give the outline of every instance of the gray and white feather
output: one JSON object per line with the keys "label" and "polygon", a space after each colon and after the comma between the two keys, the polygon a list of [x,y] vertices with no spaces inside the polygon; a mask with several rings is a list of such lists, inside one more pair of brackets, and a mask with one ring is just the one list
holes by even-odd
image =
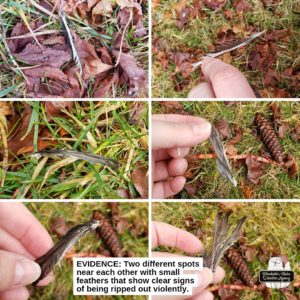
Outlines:
{"label": "gray and white feather", "polygon": [[96,230],[100,225],[100,220],[92,220],[92,221],[77,225],[69,230],[66,235],[61,238],[55,246],[51,248],[48,252],[36,260],[35,262],[39,264],[41,268],[41,274],[39,278],[33,284],[35,285],[41,280],[47,276],[51,271],[61,260],[64,256],[66,252],[72,248],[76,242],[88,232]]}
{"label": "gray and white feather", "polygon": [[64,34],[66,42],[71,51],[72,55],[72,58],[75,63],[76,68],[80,69],[79,70],[80,75],[82,78],[83,72],[83,68],[81,63],[80,58],[76,49],[73,37],[69,27],[68,24],[66,16],[63,11],[61,11],[58,13],[62,23],[62,27]]}
{"label": "gray and white feather", "polygon": [[71,150],[66,150],[54,149],[52,150],[44,150],[40,152],[33,153],[32,156],[38,158],[39,158],[44,155],[55,156],[68,157],[72,157],[90,162],[90,163],[95,164],[99,163],[103,165],[106,165],[116,170],[119,166],[119,162],[117,160],[109,158],[99,155],[87,152],[82,152]]}
{"label": "gray and white feather", "polygon": [[247,38],[246,38],[241,41],[232,43],[230,46],[217,52],[213,52],[209,53],[204,56],[203,56],[202,60],[193,64],[192,63],[193,69],[194,69],[198,68],[202,63],[205,58],[213,57],[214,58],[222,55],[227,52],[229,52],[235,50],[239,48],[247,45],[260,36],[266,32],[267,31],[262,31],[257,33],[256,33]]}
{"label": "gray and white feather", "polygon": [[232,226],[229,222],[229,217],[231,213],[229,212],[225,214],[220,213],[216,216],[214,224],[214,234],[212,247],[210,251],[205,253],[204,258],[203,256],[204,267],[210,268],[214,273],[216,270],[216,268],[222,258],[227,250],[240,238],[242,231],[241,233],[242,226],[246,219],[246,217],[241,218],[235,228],[230,232]]}
{"label": "gray and white feather", "polygon": [[230,165],[224,148],[222,142],[219,137],[217,130],[212,125],[212,129],[210,139],[211,142],[215,152],[217,156],[216,161],[217,159],[217,166],[219,173],[231,182],[235,187],[237,186],[237,182],[233,176],[232,174]]}

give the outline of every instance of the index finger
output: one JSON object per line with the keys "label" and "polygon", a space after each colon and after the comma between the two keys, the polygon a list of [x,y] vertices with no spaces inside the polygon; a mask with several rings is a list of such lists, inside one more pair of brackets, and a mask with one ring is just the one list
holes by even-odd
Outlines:
{"label": "index finger", "polygon": [[184,230],[178,228],[174,226],[161,222],[152,222],[152,248],[159,246],[166,246],[179,249],[187,253],[194,254],[200,252],[202,252],[204,248],[202,244],[198,238],[192,234]]}
{"label": "index finger", "polygon": [[21,203],[10,203],[6,202],[4,203],[0,203],[0,227],[2,228],[22,243],[27,250],[35,257],[38,257],[46,253],[53,245],[53,243],[50,236],[46,230],[41,224],[25,206]]}
{"label": "index finger", "polygon": [[211,124],[206,120],[202,118],[189,116],[173,115],[152,115],[152,149],[168,149],[176,147],[187,147],[195,145],[202,142],[207,139],[208,139],[211,133]]}
{"label": "index finger", "polygon": [[212,84],[214,92],[217,98],[256,98],[256,97],[252,89],[245,76],[236,68],[218,59],[212,58],[208,58],[203,61],[201,68],[203,72],[206,79]]}

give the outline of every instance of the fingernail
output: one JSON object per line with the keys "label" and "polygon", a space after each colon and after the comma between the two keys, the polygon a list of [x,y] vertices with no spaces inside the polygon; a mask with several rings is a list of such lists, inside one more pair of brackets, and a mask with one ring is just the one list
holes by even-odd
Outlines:
{"label": "fingernail", "polygon": [[204,121],[201,125],[192,125],[192,128],[193,132],[197,135],[201,135],[209,137],[211,132],[211,125],[208,121]]}
{"label": "fingernail", "polygon": [[27,285],[37,280],[39,277],[41,273],[41,269],[39,265],[33,261],[22,259],[24,260],[19,260],[16,262],[15,273],[14,284],[15,286],[22,285],[26,286]]}
{"label": "fingernail", "polygon": [[199,279],[198,286],[204,287],[203,288],[207,286],[212,282],[213,278],[213,274],[211,270],[207,268],[203,268],[200,273],[199,275]]}
{"label": "fingernail", "polygon": [[177,148],[177,153],[178,157],[181,157],[182,152],[180,147]]}

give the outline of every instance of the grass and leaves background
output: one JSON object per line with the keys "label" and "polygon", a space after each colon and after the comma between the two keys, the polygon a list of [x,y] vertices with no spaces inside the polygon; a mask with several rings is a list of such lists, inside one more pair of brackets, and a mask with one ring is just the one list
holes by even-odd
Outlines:
{"label": "grass and leaves background", "polygon": [[[112,208],[110,203],[39,203],[26,203],[27,207],[49,232],[54,242],[58,242],[59,238],[55,232],[54,221],[58,218],[65,220],[65,226],[72,227],[78,224],[86,222],[90,220],[94,210],[98,210],[109,219],[112,214]],[[148,257],[148,203],[133,203],[123,202],[118,204],[119,211],[118,216],[122,222],[119,228],[120,232],[118,234],[120,242],[125,252],[130,252],[133,257]],[[54,270],[54,279],[48,286],[42,287],[32,288],[32,295],[31,299],[47,300],[52,299],[86,299],[135,299],[140,300],[147,298],[143,296],[126,297],[122,296],[115,297],[111,296],[99,296],[95,297],[83,296],[73,296],[72,288],[73,284],[73,275],[72,258],[62,260],[60,266],[56,266]],[[92,232],[81,239],[70,251],[72,254],[89,253],[98,253],[107,249],[101,240],[96,234]]]}
{"label": "grass and leaves background", "polygon": [[[254,300],[262,300],[266,299],[273,300],[298,299],[299,291],[300,271],[299,260],[300,262],[299,237],[300,228],[299,221],[300,207],[298,203],[249,203],[245,202],[241,203],[193,203],[173,202],[161,203],[155,202],[152,206],[152,220],[164,222],[188,231],[197,236],[203,243],[206,248],[212,243],[214,222],[215,217],[219,211],[234,211],[230,217],[230,222],[234,224],[245,215],[247,218],[243,227],[243,235],[239,243],[248,265],[256,280],[260,270],[266,270],[268,266],[268,261],[271,256],[280,256],[289,261],[292,269],[295,273],[295,280],[298,284],[298,288],[293,288],[292,285],[287,289],[281,290],[271,290],[269,294],[264,294],[258,291],[245,290],[239,291],[220,291],[225,295],[233,297],[232,299]],[[226,270],[226,275],[223,283],[228,284],[242,284],[237,282],[238,277],[232,268],[223,260],[220,265]],[[163,247],[158,250],[181,254],[184,254],[177,250]]]}
{"label": "grass and leaves background", "polygon": [[299,85],[300,49],[299,45],[300,35],[300,5],[298,0],[277,0],[273,1],[265,0],[236,0],[232,1],[202,0],[154,0],[152,8],[153,27],[152,31],[153,61],[152,69],[153,75],[153,83],[152,87],[153,97],[175,98],[186,97],[191,89],[196,85],[204,81],[200,69],[192,72],[191,64],[200,60],[202,56],[234,41],[239,41],[255,32],[267,31],[264,35],[247,46],[226,54],[220,57],[225,62],[237,67],[246,77],[250,83],[263,97],[286,98],[299,97]]}
{"label": "grass and leaves background", "polygon": [[[266,199],[300,199],[300,181],[299,172],[294,174],[293,178],[290,178],[289,173],[282,167],[270,164],[264,164],[261,166],[262,172],[255,185],[247,177],[247,168],[244,161],[237,161],[231,160],[233,175],[239,183],[236,188],[228,181],[221,176],[218,171],[215,159],[198,159],[196,158],[189,161],[189,168],[186,173],[187,183],[184,190],[174,198],[217,199],[241,199],[245,198]],[[230,136],[227,141],[234,138],[235,133],[234,129],[238,129],[241,134],[240,141],[230,148],[224,140],[224,144],[228,146],[227,150],[237,154],[251,154],[265,156],[268,151],[263,144],[255,134],[253,124],[255,113],[260,112],[272,122],[273,114],[271,107],[273,103],[264,101],[241,102],[237,101],[227,102],[188,101],[176,102],[162,101],[153,103],[152,113],[176,113],[202,117],[214,123],[218,120],[223,119],[229,131]],[[281,121],[289,126],[280,141],[284,154],[293,156],[295,160],[295,168],[300,162],[300,145],[299,141],[300,109],[300,103],[296,101],[289,102],[275,102],[276,106],[281,110]],[[209,141],[203,143],[192,148],[191,154],[208,154],[214,152]]]}
{"label": "grass and leaves background", "polygon": [[[0,110],[1,139],[0,144],[2,162],[1,167],[1,177],[0,198],[52,198],[56,199],[67,198],[73,199],[90,198],[130,198],[147,197],[148,189],[147,182],[148,160],[148,108],[146,102],[117,101],[100,102],[92,101],[73,102],[7,101],[1,103]],[[45,149],[68,149],[91,152],[118,160],[121,167],[116,171],[98,164],[94,165],[84,161],[73,161],[68,158],[43,157],[39,160],[32,157],[31,153]]]}

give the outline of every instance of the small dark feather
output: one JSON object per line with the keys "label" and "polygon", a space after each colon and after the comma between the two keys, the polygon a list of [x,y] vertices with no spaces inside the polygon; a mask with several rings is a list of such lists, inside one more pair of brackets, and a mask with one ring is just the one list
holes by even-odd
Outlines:
{"label": "small dark feather", "polygon": [[227,250],[240,238],[241,234],[242,225],[246,219],[246,217],[241,218],[236,226],[232,232],[230,232],[231,224],[229,224],[229,217],[232,212],[227,212],[226,214],[218,213],[214,223],[214,235],[212,248],[210,252],[206,252],[203,258],[204,260],[204,267],[209,267],[214,273],[218,264],[224,255]]}
{"label": "small dark feather", "polygon": [[92,221],[77,225],[68,231],[64,237],[60,239],[56,245],[51,248],[48,252],[35,261],[40,265],[41,269],[41,274],[39,278],[32,284],[35,285],[41,280],[47,276],[51,271],[60,261],[63,257],[66,252],[82,237],[87,233],[91,231],[96,230],[100,223],[98,220],[92,220]]}

